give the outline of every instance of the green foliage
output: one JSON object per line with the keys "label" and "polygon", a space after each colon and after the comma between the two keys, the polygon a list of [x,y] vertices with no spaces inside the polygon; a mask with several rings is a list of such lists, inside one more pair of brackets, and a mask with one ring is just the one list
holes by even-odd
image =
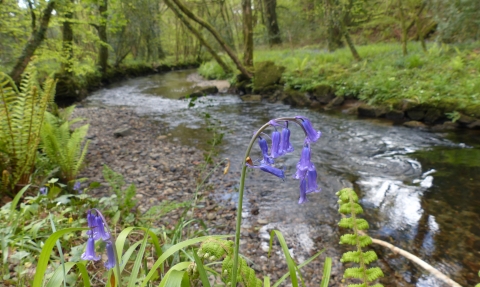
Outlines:
{"label": "green foliage", "polygon": [[78,118],[71,121],[67,120],[73,111],[74,105],[59,113],[59,118],[48,112],[46,112],[41,135],[43,150],[51,162],[59,166],[60,170],[60,176],[65,182],[69,182],[75,180],[82,167],[88,149],[89,141],[84,142],[87,134],[89,125],[84,125],[71,131],[72,124],[80,120]]}
{"label": "green foliage", "polygon": [[[226,79],[230,77],[231,77],[231,75],[226,73],[222,68],[217,62],[212,60],[212,61],[202,63],[198,69],[198,73],[203,77],[207,79]],[[230,70],[235,71],[236,69],[234,64],[230,58],[223,56],[222,59],[230,68]]]}
{"label": "green foliage", "polygon": [[0,192],[11,192],[16,188],[17,184],[24,185],[28,183],[34,167],[37,148],[40,140],[40,134],[45,112],[49,103],[52,102],[55,92],[55,80],[48,78],[41,89],[39,82],[38,84],[36,68],[30,64],[24,72],[19,91],[10,77],[3,73],[0,73],[0,158],[2,162],[0,166],[2,174],[0,185]]}
{"label": "green foliage", "polygon": [[339,224],[340,227],[352,229],[353,234],[343,234],[340,239],[340,244],[348,244],[356,247],[356,251],[351,251],[344,253],[341,259],[341,262],[346,263],[351,262],[359,264],[359,267],[352,267],[345,269],[344,278],[352,278],[361,280],[362,284],[348,284],[349,287],[365,286],[366,287],[372,286],[379,287],[384,285],[378,284],[371,285],[370,283],[376,280],[384,275],[381,269],[377,267],[368,268],[367,265],[378,259],[375,252],[370,250],[363,253],[362,248],[372,244],[372,239],[367,235],[363,234],[362,230],[368,229],[368,223],[363,219],[356,218],[356,216],[363,211],[358,202],[358,195],[350,188],[345,188],[336,193],[339,198],[339,213],[346,215],[350,215],[350,217],[342,218]]}
{"label": "green foliage", "polygon": [[127,188],[123,188],[126,184],[124,179],[122,175],[115,172],[106,165],[103,168],[103,175],[105,179],[114,193],[113,200],[109,200],[111,205],[112,210],[116,212],[114,222],[117,221],[121,214],[129,214],[126,218],[126,220],[131,222],[134,220],[131,210],[136,204],[137,200],[134,199],[136,194],[136,188],[134,184],[129,185]]}

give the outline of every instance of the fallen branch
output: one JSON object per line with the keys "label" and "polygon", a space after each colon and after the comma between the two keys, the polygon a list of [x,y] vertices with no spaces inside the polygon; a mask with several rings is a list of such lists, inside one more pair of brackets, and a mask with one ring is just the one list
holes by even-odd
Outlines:
{"label": "fallen branch", "polygon": [[388,248],[395,254],[399,254],[406,258],[415,263],[430,273],[450,286],[457,287],[462,287],[462,286],[432,266],[416,256],[387,242],[377,239],[372,238],[372,243],[380,245]]}

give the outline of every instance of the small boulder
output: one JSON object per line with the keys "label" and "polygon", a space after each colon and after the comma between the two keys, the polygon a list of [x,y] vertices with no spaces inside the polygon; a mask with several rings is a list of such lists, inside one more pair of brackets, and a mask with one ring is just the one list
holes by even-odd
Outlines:
{"label": "small boulder", "polygon": [[385,116],[387,117],[385,118],[395,121],[399,121],[404,119],[404,112],[399,110],[391,110],[387,112]]}
{"label": "small boulder", "polygon": [[217,94],[219,92],[217,87],[215,86],[208,86],[206,87],[202,87],[196,91],[188,95],[189,98],[198,98],[207,95]]}
{"label": "small boulder", "polygon": [[424,128],[428,127],[423,123],[418,121],[409,121],[404,123],[403,122],[403,126],[409,127],[412,128]]}
{"label": "small boulder", "polygon": [[245,102],[261,102],[262,98],[261,95],[256,95],[248,94],[240,97],[241,100]]}
{"label": "small boulder", "polygon": [[358,106],[358,114],[359,116],[370,117],[380,117],[385,116],[386,112],[386,108],[382,107],[376,107],[365,104],[360,104],[362,105]]}
{"label": "small boulder", "polygon": [[292,89],[287,89],[284,94],[285,95],[281,98],[285,104],[288,104],[293,106],[297,106],[301,107],[310,106],[312,102],[311,101],[308,95],[304,92],[297,91]]}
{"label": "small boulder", "polygon": [[440,119],[442,118],[443,114],[441,110],[434,108],[429,108],[425,114],[425,115],[424,119],[426,123],[432,124],[436,122]]}
{"label": "small boulder", "polygon": [[436,125],[432,127],[432,130],[437,131],[454,130],[458,128],[458,123],[450,122],[445,122],[442,124]]}
{"label": "small boulder", "polygon": [[340,97],[335,97],[335,98],[331,100],[325,108],[327,110],[328,110],[334,107],[342,105],[345,100],[346,99],[342,96],[338,96]]}
{"label": "small boulder", "polygon": [[415,109],[417,108],[410,110],[409,109],[406,113],[408,117],[409,118],[414,121],[419,121],[424,119],[425,115],[425,110],[421,109]]}
{"label": "small boulder", "polygon": [[475,118],[469,116],[463,115],[465,114],[460,114],[460,116],[457,121],[459,124],[466,125],[473,124],[471,123],[475,122]]}
{"label": "small boulder", "polygon": [[468,125],[468,128],[473,129],[480,129],[480,120],[477,120],[472,123]]}
{"label": "small boulder", "polygon": [[273,61],[265,61],[263,62],[259,62],[255,64],[255,75],[253,79],[253,91],[256,93],[266,93],[271,92],[277,89],[280,85],[281,80],[283,72],[285,71],[285,67],[276,65]]}
{"label": "small boulder", "polygon": [[131,127],[127,126],[125,126],[120,128],[119,128],[115,130],[113,134],[115,138],[124,137],[132,134],[132,130]]}

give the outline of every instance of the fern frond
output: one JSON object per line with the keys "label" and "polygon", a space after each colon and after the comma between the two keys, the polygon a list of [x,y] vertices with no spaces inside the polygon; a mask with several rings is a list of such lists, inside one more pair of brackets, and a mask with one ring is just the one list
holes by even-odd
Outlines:
{"label": "fern frond", "polygon": [[371,286],[370,282],[377,280],[379,277],[383,277],[384,275],[381,269],[377,267],[367,269],[367,265],[378,259],[377,254],[373,251],[362,252],[362,248],[372,243],[372,239],[367,235],[366,235],[361,231],[368,229],[368,222],[365,220],[360,218],[356,219],[356,215],[364,211],[358,203],[358,197],[354,191],[348,187],[336,193],[339,198],[339,212],[343,214],[348,214],[351,216],[340,220],[339,225],[341,227],[353,229],[353,234],[345,234],[340,237],[340,244],[347,244],[356,246],[357,250],[344,253],[341,259],[342,263],[351,262],[359,264],[359,267],[347,268],[344,273],[344,278],[352,278],[359,279],[363,281],[361,284],[349,284],[348,287],[378,287],[383,286],[380,284],[375,284]]}

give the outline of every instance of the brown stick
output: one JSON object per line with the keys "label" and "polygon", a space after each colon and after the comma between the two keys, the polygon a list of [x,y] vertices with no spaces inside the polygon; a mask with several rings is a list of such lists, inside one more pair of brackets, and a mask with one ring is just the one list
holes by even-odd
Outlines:
{"label": "brown stick", "polygon": [[377,239],[372,238],[372,242],[374,243],[390,249],[394,254],[399,254],[413,262],[421,267],[425,270],[429,272],[437,278],[441,280],[450,286],[455,287],[462,287],[462,286],[432,266],[416,256],[387,242]]}

